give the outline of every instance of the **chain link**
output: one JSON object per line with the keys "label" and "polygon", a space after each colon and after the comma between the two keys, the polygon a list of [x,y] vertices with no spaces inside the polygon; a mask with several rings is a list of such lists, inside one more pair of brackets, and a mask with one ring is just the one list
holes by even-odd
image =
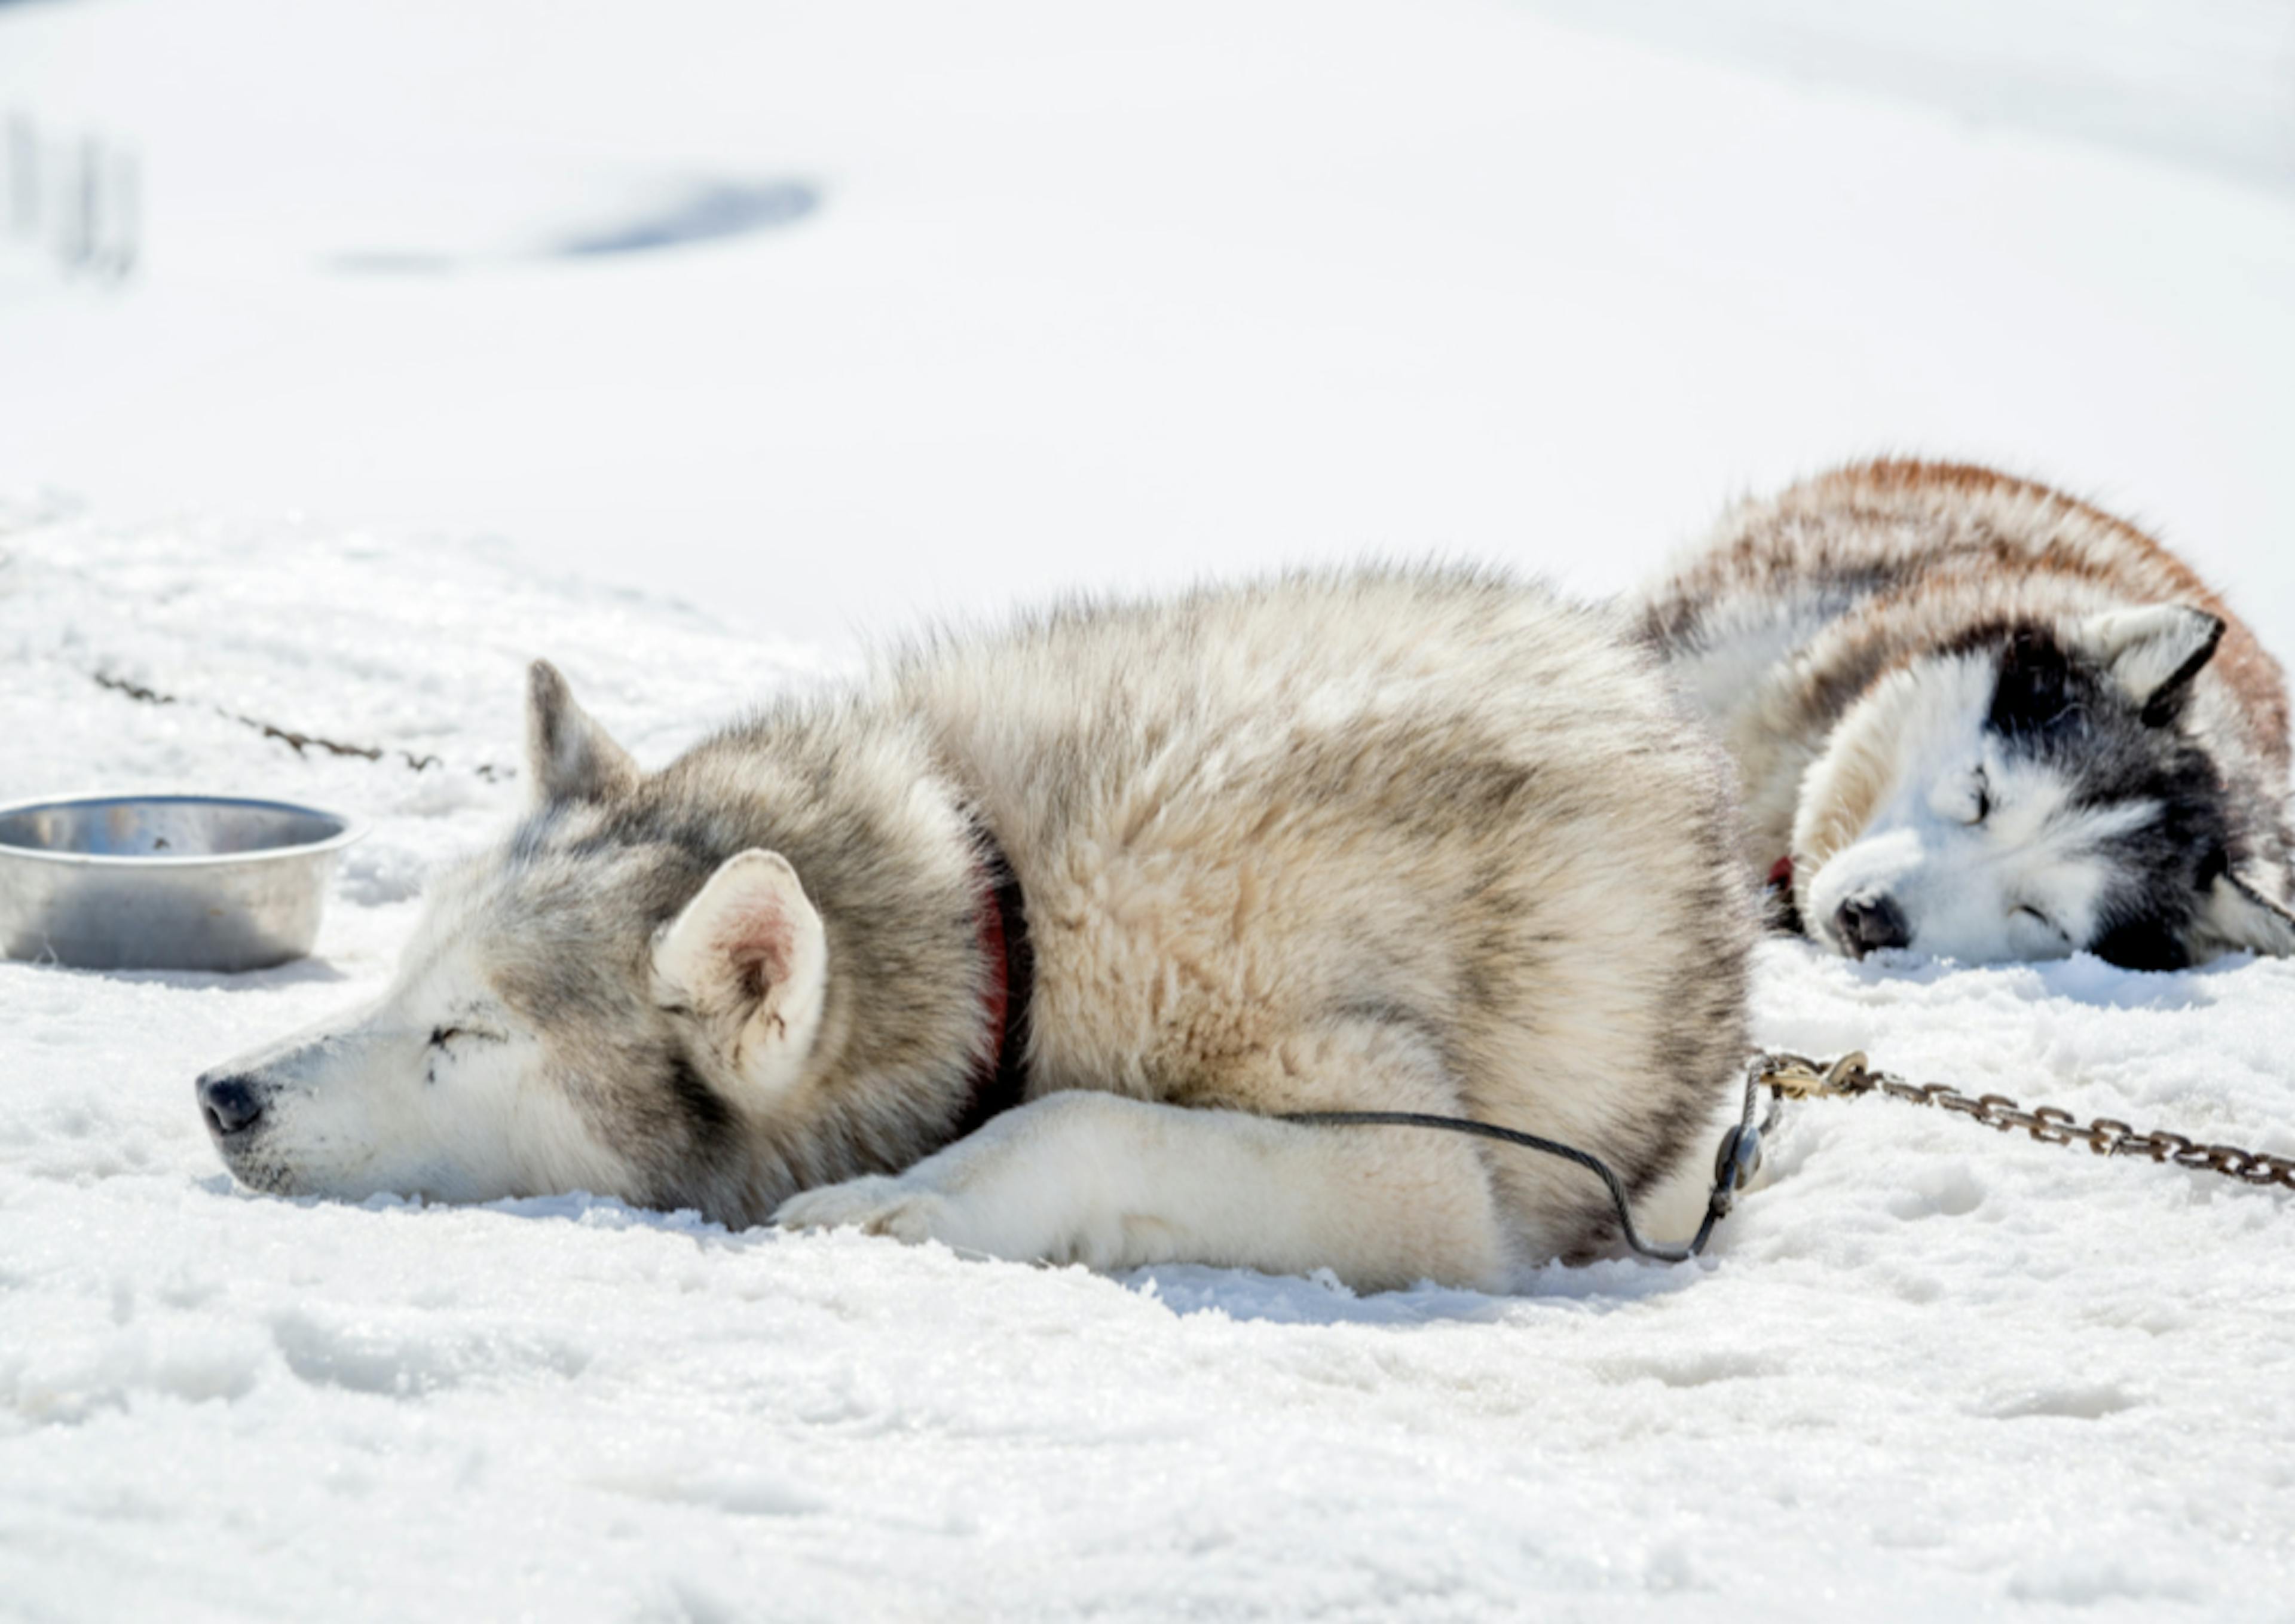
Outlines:
{"label": "chain link", "polygon": [[1944,1084],[1915,1084],[1870,1066],[1863,1052],[1852,1052],[1828,1062],[1783,1051],[1765,1051],[1755,1063],[1756,1079],[1783,1098],[1857,1098],[1877,1094],[1967,1116],[2002,1132],[2021,1130],[2043,1143],[2085,1146],[2103,1156],[2144,1156],[2154,1162],[2217,1172],[2247,1184],[2295,1188],[2295,1159],[2222,1145],[2207,1144],[2163,1130],[2139,1131],[2118,1119],[2098,1118],[2084,1125],[2070,1113],[2047,1105],[2028,1110],[2008,1097],[1994,1093],[1972,1097]]}

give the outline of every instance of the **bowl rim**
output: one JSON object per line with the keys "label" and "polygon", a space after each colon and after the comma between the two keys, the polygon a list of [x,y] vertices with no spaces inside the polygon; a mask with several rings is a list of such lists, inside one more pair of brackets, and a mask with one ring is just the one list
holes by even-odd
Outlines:
{"label": "bowl rim", "polygon": [[242,852],[163,855],[61,852],[0,841],[0,861],[18,859],[69,866],[127,869],[183,869],[244,865],[299,858],[339,851],[364,837],[371,828],[367,822],[326,808],[274,798],[175,791],[142,792],[130,790],[37,796],[0,803],[0,819],[23,812],[105,803],[184,803],[261,809],[322,818],[340,825],[339,831],[319,841]]}

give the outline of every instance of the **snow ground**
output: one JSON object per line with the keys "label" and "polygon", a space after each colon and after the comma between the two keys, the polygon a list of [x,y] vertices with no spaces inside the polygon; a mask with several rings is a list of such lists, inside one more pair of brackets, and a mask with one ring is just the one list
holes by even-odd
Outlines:
{"label": "snow ground", "polygon": [[[1511,1300],[1428,1291],[1358,1300],[1320,1285],[1181,1269],[1107,1280],[831,1237],[787,1240],[575,1199],[465,1211],[292,1204],[232,1191],[190,1105],[197,1069],[372,992],[409,928],[425,866],[496,827],[514,801],[519,665],[548,653],[641,759],[657,763],[749,696],[836,674],[861,633],[1056,589],[1385,551],[1448,550],[1617,587],[1738,489],[1882,446],[1983,456],[2090,491],[2159,525],[2286,652],[2295,649],[2295,212],[2285,175],[2272,8],[2210,0],[2211,28],[2174,28],[2174,94],[2134,110],[2072,71],[2091,56],[2124,81],[2142,51],[2015,47],[1926,110],[1898,67],[1789,85],[1694,57],[1711,44],[1653,3],[1607,24],[1687,51],[1673,57],[1496,4],[823,6],[489,4],[81,0],[0,8],[0,105],[135,143],[145,165],[147,264],[121,290],[62,283],[0,243],[0,490],[67,489],[0,508],[0,796],[137,784],[289,795],[369,815],[313,960],[249,978],[0,973],[0,1616],[225,1618],[1428,1617],[2284,1617],[2295,1538],[2295,1280],[2287,1196],[2013,1141],[1887,1103],[1805,1106],[1707,1263],[1553,1271]],[[1772,943],[1760,962],[1759,1036],[1814,1051],[1859,1046],[1909,1074],[2294,1152],[2295,964],[2134,976],[2091,962],[1982,972],[1862,969]],[[568,258],[553,250],[696,209],[722,183],[782,209],[772,230],[673,253]],[[440,758],[430,770],[290,752],[230,715]],[[1966,113],[2013,81],[2017,119],[1971,125]],[[97,674],[178,698],[137,704]]]}
{"label": "snow ground", "polygon": [[1948,110],[1974,124],[2020,126],[2090,140],[2204,168],[2252,184],[2295,192],[2295,8],[2280,0],[1925,0],[1924,4],[1810,4],[1805,0],[1525,0],[1538,12],[1644,41],[1676,53],[1729,61],[1812,84],[1870,92]]}
{"label": "snow ground", "polygon": [[[1315,1282],[1172,1268],[1118,1278],[982,1262],[849,1236],[783,1238],[572,1197],[463,1210],[283,1203],[233,1189],[191,1106],[196,1069],[379,990],[412,918],[422,864],[500,823],[520,788],[478,771],[516,761],[519,662],[544,632],[603,719],[657,763],[740,696],[825,674],[825,663],[657,600],[525,575],[508,551],[419,549],[291,529],[112,531],[81,519],[18,514],[0,583],[0,796],[88,782],[212,783],[364,809],[376,828],[348,865],[313,960],[239,978],[0,966],[8,1112],[0,1133],[0,1613],[24,1618],[662,1619],[1667,1616],[1824,1618],[2283,1616],[2295,1548],[2295,1280],[2288,1194],[2066,1153],[1882,1102],[1801,1107],[1772,1155],[1776,1180],[1733,1216],[1708,1262],[1548,1271],[1512,1300],[1433,1289],[1363,1299]],[[1820,1051],[1862,1045],[1907,1073],[2292,1152],[2286,1055],[2295,1050],[2295,962],[2233,963],[2184,975],[2132,975],[2093,962],[1977,972],[1860,968],[1779,942],[1763,950],[1758,1035]],[[441,759],[433,768],[291,754],[215,708]],[[97,688],[98,673],[179,697],[160,707]]]}
{"label": "snow ground", "polygon": [[[2283,0],[2177,0],[2168,24],[2119,31],[2041,0],[1973,5],[2005,39],[1952,58],[1908,8],[1803,3],[1804,31],[1863,33],[1860,62],[1928,63],[1904,99],[1766,77],[1576,30],[1505,0],[1196,0],[1085,9],[1049,0],[749,6],[720,0],[520,6],[513,0],[74,0],[0,11],[0,98],[59,140],[93,130],[143,155],[145,267],[124,290],[39,284],[0,303],[0,483],[55,486],[127,522],[191,510],[508,538],[625,585],[685,582],[736,622],[816,641],[1044,590],[1388,551],[1519,559],[1606,592],[1740,491],[1883,447],[1969,455],[2030,470],[2153,520],[2257,611],[2295,601],[2295,484],[2283,477],[2295,368],[2295,189],[2239,185],[2159,144],[2146,159],[1914,100],[1940,79],[2079,127],[2091,104],[2148,110],[2127,139],[2193,102],[2216,110],[2209,142],[2260,174],[2295,151],[2295,77],[2273,74]],[[707,181],[813,186],[819,204],[780,228],[684,253],[566,259],[543,250],[657,211]],[[1604,13],[1662,33],[1666,9],[1646,1]],[[1791,4],[1736,0],[1729,14],[1773,18]]]}

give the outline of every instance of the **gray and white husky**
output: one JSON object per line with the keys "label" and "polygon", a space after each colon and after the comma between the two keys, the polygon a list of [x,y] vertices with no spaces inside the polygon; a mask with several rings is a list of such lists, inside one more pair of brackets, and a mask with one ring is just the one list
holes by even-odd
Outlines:
{"label": "gray and white husky", "polygon": [[1499,1286],[1526,1263],[1596,1253],[1613,1237],[1599,1187],[1580,1169],[1446,1132],[1303,1125],[1279,1117],[1314,1109],[1401,1109],[1469,1116],[1564,1139],[1609,1159],[1637,1196],[1703,1188],[1702,1135],[1740,1075],[1754,891],[1737,871],[1727,765],[1647,656],[1605,616],[1487,575],[1390,572],[1305,577],[1155,602],[1063,608],[996,635],[927,641],[847,693],[779,702],[649,775],[602,733],[546,664],[531,673],[532,808],[502,845],[442,877],[388,992],[373,1007],[202,1076],[198,1103],[231,1171],[257,1190],[352,1197],[392,1191],[454,1201],[584,1190],[743,1225],[847,1226],[1000,1256],[1120,1268],[1170,1260],[1337,1275],[1367,1288],[1431,1279]]}
{"label": "gray and white husky", "polygon": [[2058,492],[1976,467],[1881,461],[1840,470],[1741,507],[1638,603],[1641,629],[1716,724],[1737,763],[1747,817],[1744,858],[1789,890],[1792,913],[1815,940],[1850,956],[1893,947],[1970,961],[2052,958],[2086,950],[2132,968],[2181,967],[2235,949],[2291,952],[2289,701],[2279,666],[2185,564],[2132,526]]}

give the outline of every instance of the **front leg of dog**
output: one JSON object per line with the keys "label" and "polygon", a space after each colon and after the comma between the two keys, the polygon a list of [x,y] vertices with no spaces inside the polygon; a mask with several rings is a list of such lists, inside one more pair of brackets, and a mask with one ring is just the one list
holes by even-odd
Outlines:
{"label": "front leg of dog", "polygon": [[1020,1107],[896,1177],[871,1176],[798,1195],[776,1212],[775,1222],[796,1228],[852,1226],[911,1242],[935,1238],[957,1249],[1018,1261],[1077,1262],[1105,1270],[1178,1261],[1298,1274],[1326,1267],[1359,1288],[1396,1287],[1427,1279],[1497,1288],[1507,1282],[1512,1260],[1483,1162],[1469,1141],[1411,1130],[1318,1128],[1234,1111],[1180,1108],[1090,1091],[1063,1091]]}

